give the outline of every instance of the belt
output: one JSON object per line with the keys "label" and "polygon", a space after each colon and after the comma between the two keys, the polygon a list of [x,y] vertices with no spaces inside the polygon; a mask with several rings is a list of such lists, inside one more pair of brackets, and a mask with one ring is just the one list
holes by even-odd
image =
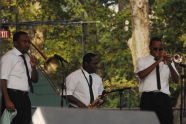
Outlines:
{"label": "belt", "polygon": [[155,90],[150,92],[157,93],[161,93],[161,91],[159,90]]}
{"label": "belt", "polygon": [[151,91],[147,92],[143,92],[142,94],[164,94],[162,92],[158,91]]}
{"label": "belt", "polygon": [[144,94],[148,95],[146,94],[151,95],[149,94],[154,95],[162,95],[160,94],[164,95],[168,95],[160,91],[151,91],[149,92],[143,92],[142,94],[146,95]]}
{"label": "belt", "polygon": [[28,91],[23,91],[15,89],[9,89],[8,87],[7,91],[9,92],[13,92],[21,95],[28,95]]}
{"label": "belt", "polygon": [[160,96],[164,95],[162,96],[168,96],[168,94],[166,94],[160,91],[151,91],[149,92],[143,92],[142,95],[162,95]]}

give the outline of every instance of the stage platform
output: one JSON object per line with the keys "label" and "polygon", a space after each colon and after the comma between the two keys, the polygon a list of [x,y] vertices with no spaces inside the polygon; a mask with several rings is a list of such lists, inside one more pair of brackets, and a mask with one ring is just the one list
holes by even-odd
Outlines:
{"label": "stage platform", "polygon": [[92,109],[94,110],[86,109],[79,109],[75,108],[73,109],[69,108],[51,107],[38,107],[32,116],[33,124],[74,124],[72,123],[79,124],[160,124],[158,119],[155,113],[153,112],[135,111],[121,110],[101,109]]}

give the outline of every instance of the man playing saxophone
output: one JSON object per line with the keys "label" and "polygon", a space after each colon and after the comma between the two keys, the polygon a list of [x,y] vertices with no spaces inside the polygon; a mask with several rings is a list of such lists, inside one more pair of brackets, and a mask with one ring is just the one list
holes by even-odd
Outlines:
{"label": "man playing saxophone", "polygon": [[169,88],[169,77],[171,76],[172,80],[176,83],[178,82],[179,78],[178,73],[173,62],[172,63],[171,57],[168,57],[166,51],[163,50],[163,45],[162,47],[161,39],[156,37],[151,39],[149,47],[150,51],[150,55],[140,58],[137,61],[137,76],[139,77],[140,81],[139,91],[142,93],[141,98],[140,106],[141,110],[154,111],[157,115],[161,123],[162,124],[173,124],[173,116],[170,97],[169,98],[170,93]]}
{"label": "man playing saxophone", "polygon": [[88,53],[83,57],[83,61],[82,68],[75,71],[68,75],[66,79],[66,90],[64,90],[64,94],[67,98],[70,103],[70,107],[88,108],[90,104],[100,96],[101,96],[103,91],[102,78],[98,75],[96,73],[98,61],[98,56],[92,53]]}

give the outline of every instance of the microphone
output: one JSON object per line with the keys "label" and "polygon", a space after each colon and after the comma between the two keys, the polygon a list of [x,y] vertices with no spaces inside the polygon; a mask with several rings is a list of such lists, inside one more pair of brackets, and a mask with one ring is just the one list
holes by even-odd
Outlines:
{"label": "microphone", "polygon": [[59,55],[56,54],[53,56],[62,62],[68,63],[64,58]]}

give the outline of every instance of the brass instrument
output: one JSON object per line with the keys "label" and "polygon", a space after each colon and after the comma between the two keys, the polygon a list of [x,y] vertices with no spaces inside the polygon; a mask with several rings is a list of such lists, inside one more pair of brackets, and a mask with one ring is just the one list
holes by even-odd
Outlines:
{"label": "brass instrument", "polygon": [[176,63],[184,63],[186,59],[181,55],[176,53],[177,54],[169,55],[164,56],[165,61],[168,60],[174,61]]}
{"label": "brass instrument", "polygon": [[[62,85],[64,85],[65,75],[66,77],[67,71],[67,70],[63,64],[65,64],[62,62],[68,63],[67,61],[60,56],[56,54],[51,57],[49,57],[49,58],[45,55],[31,42],[30,43],[31,47],[38,52],[45,61],[44,60],[44,65],[40,66],[38,63],[37,66],[41,71],[47,79],[56,92],[58,94],[62,94],[63,89],[61,89]],[[32,55],[32,51],[29,51],[28,55],[31,57]]]}
{"label": "brass instrument", "polygon": [[103,99],[102,101],[101,97],[98,98],[92,102],[92,103],[87,106],[88,109],[93,109],[100,105],[102,102],[103,104]]}
{"label": "brass instrument", "polygon": [[[33,46],[36,51],[39,52],[39,53],[46,61],[44,65],[44,70],[45,68],[46,72],[50,73],[51,72],[55,72],[60,64],[58,58],[57,60],[56,56],[53,56],[49,58],[45,55],[31,42],[30,41],[31,46]],[[34,55],[30,55],[28,56],[32,56]]]}
{"label": "brass instrument", "polygon": [[105,91],[105,89],[102,93],[102,95],[101,95],[95,100],[90,104],[86,107],[89,109],[93,109],[103,104],[104,102],[103,97],[104,97],[110,93],[115,92],[122,92],[124,90],[131,89],[131,87],[124,87],[126,88],[117,89],[109,91]]}
{"label": "brass instrument", "polygon": [[109,92],[103,91],[102,95],[101,95],[90,104],[86,107],[89,109],[93,109],[103,104],[104,102],[103,97],[104,97],[109,93],[111,92]]}
{"label": "brass instrument", "polygon": [[184,63],[186,59],[182,56],[179,54],[174,54],[173,57],[173,61],[177,63]]}

